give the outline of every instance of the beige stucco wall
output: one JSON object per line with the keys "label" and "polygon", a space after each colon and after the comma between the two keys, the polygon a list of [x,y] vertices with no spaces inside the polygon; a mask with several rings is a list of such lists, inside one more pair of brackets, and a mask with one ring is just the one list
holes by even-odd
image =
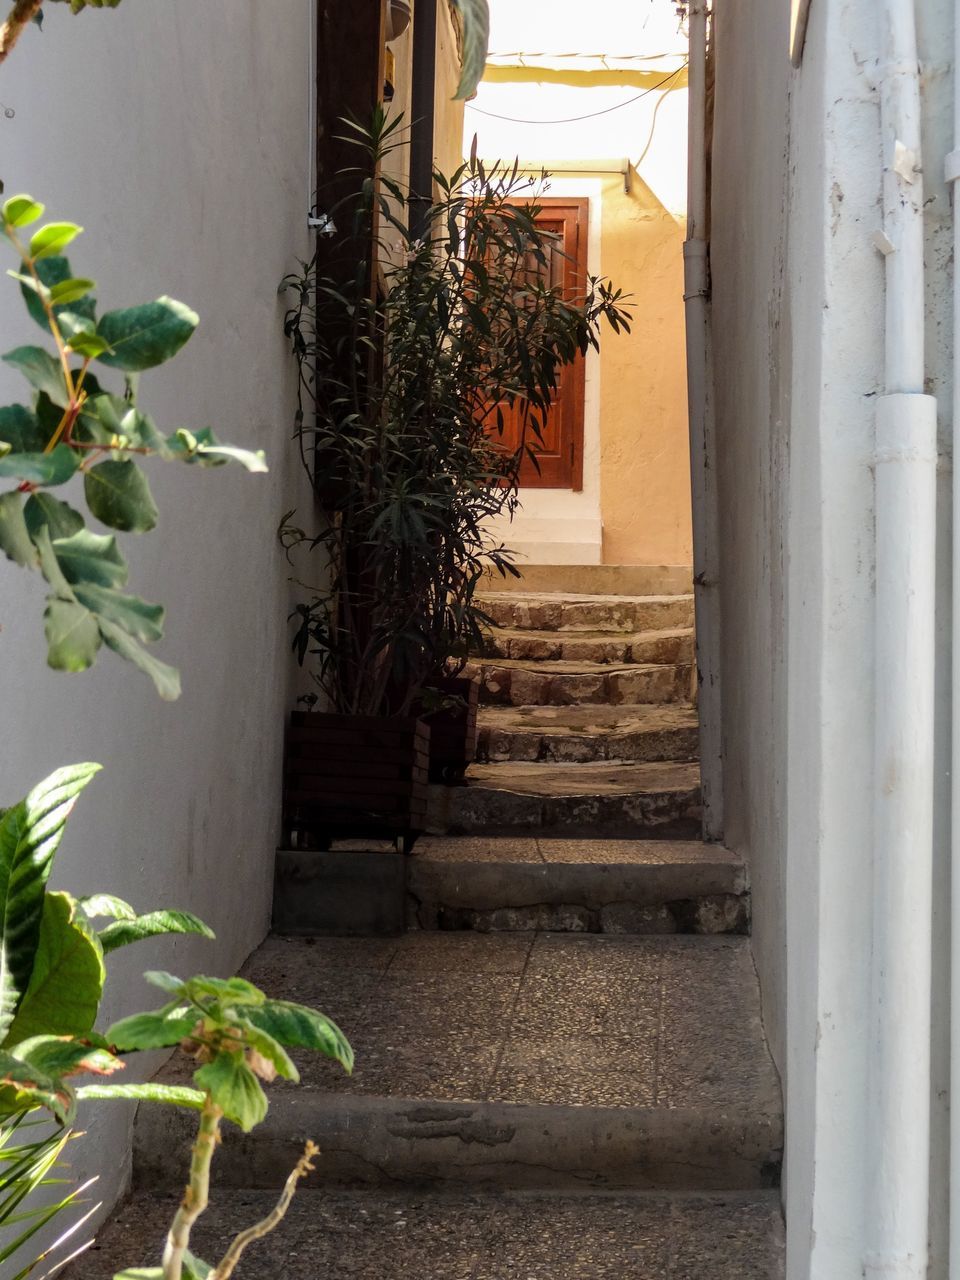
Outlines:
{"label": "beige stucco wall", "polygon": [[669,212],[642,178],[634,173],[629,195],[619,178],[604,180],[602,200],[601,271],[632,296],[632,333],[618,336],[607,330],[602,342],[600,362],[600,500],[603,529],[603,562],[613,564],[690,564],[692,549],[683,298],[683,223]]}
{"label": "beige stucco wall", "polygon": [[[632,298],[632,333],[621,336],[604,327],[599,359],[588,358],[583,492],[532,489],[521,492],[522,509],[512,527],[497,531],[533,563],[551,562],[556,547],[565,563],[690,565],[692,544],[684,334],[682,245],[685,233],[686,171],[686,82],[682,62],[664,87],[669,67],[638,62],[632,69],[566,70],[561,57],[554,68],[493,64],[466,114],[464,145],[469,150],[476,132],[479,155],[486,159],[541,164],[555,173],[545,194],[590,196],[588,271],[609,277]],[[608,171],[624,158],[631,164],[631,191],[625,194],[623,177]],[[582,173],[569,173],[562,166],[575,158]]]}

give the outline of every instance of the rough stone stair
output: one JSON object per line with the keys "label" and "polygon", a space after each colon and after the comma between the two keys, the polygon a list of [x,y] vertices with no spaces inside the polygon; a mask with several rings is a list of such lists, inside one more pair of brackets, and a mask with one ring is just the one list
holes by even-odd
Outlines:
{"label": "rough stone stair", "polygon": [[[267,1122],[248,1137],[232,1130],[217,1158],[215,1208],[197,1235],[206,1257],[239,1229],[262,1216],[309,1136],[323,1149],[318,1172],[298,1196],[288,1222],[237,1275],[305,1279],[327,1274],[359,1280],[782,1280],[784,1247],[778,1187],[784,1133],[779,1082],[766,1045],[750,945],[748,869],[726,848],[701,842],[696,713],[688,701],[693,601],[682,572],[597,568],[531,570],[529,584],[489,594],[485,607],[498,624],[480,661],[486,690],[480,713],[480,760],[461,787],[433,788],[430,829],[407,858],[373,842],[341,843],[326,852],[281,850],[277,862],[273,935],[251,959],[244,974],[269,991],[321,1007],[345,1028],[357,1053],[351,1079],[324,1060],[299,1055],[301,1087],[273,1086]],[[189,1152],[192,1120],[157,1109],[140,1111],[135,1128],[134,1195],[75,1272],[76,1280],[111,1280],[116,1270],[155,1261]],[[187,1078],[174,1063],[160,1074],[169,1083]]]}

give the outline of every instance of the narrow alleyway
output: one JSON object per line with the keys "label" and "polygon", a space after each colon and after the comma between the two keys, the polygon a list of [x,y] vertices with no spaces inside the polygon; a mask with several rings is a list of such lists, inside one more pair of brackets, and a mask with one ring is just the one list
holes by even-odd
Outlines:
{"label": "narrow alleyway", "polygon": [[[344,1027],[356,1050],[357,1070],[350,1080],[327,1062],[301,1056],[302,1086],[274,1088],[267,1122],[249,1138],[232,1131],[217,1158],[214,1203],[196,1235],[198,1253],[208,1256],[233,1233],[263,1215],[308,1136],[322,1147],[320,1167],[278,1232],[247,1255],[238,1277],[335,1277],[352,1280],[777,1280],[783,1274],[779,1182],[782,1136],[780,1088],[764,1039],[750,940],[746,868],[721,846],[700,844],[696,714],[691,704],[692,600],[675,581],[641,582],[599,567],[575,575],[533,570],[525,587],[489,596],[489,612],[500,626],[482,663],[481,759],[463,787],[435,790],[432,835],[418,844],[407,879],[407,932],[396,938],[271,937],[250,961],[245,974],[271,992],[320,1006]],[[153,1109],[137,1120],[135,1194],[74,1273],[75,1280],[109,1280],[117,1269],[155,1261],[185,1165],[191,1121]],[[292,876],[301,854],[280,860],[280,876]]]}

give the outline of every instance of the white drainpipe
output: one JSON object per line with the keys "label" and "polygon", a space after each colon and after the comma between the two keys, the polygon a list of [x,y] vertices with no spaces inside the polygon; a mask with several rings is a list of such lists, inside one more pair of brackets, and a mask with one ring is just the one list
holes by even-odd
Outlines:
{"label": "white drainpipe", "polygon": [[869,1177],[864,1274],[869,1280],[925,1280],[927,1273],[930,1125],[931,949],[933,826],[934,663],[936,514],[936,400],[924,394],[924,244],[920,89],[914,0],[878,0],[883,43],[880,66],[884,225],[877,241],[886,263],[885,392],[878,401],[876,436],[876,556],[873,953],[873,1001],[870,1049]]}
{"label": "white drainpipe", "polygon": [[692,494],[697,660],[699,688],[700,747],[705,837],[719,840],[723,834],[722,723],[720,655],[719,532],[715,434],[712,397],[712,351],[709,310],[709,267],[707,234],[706,95],[706,64],[708,0],[692,0],[689,6],[689,71],[688,75],[689,133],[687,238],[684,247],[687,366]]}

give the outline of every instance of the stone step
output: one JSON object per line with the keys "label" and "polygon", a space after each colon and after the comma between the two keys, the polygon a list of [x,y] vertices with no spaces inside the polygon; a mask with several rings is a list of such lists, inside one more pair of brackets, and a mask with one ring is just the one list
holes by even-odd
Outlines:
{"label": "stone step", "polygon": [[519,566],[522,575],[518,578],[490,573],[484,583],[485,590],[492,592],[513,592],[519,594],[544,593],[559,593],[637,596],[654,595],[689,594],[693,589],[693,574],[690,566],[532,564]]}
{"label": "stone step", "polygon": [[[310,1280],[333,1275],[339,1280],[566,1280],[608,1277],[642,1280],[781,1280],[784,1273],[784,1231],[778,1193],[771,1191],[682,1196],[651,1193],[575,1193],[505,1192],[487,1195],[426,1192],[311,1191],[307,1181],[274,1235],[249,1249],[250,1270],[242,1266],[237,1277],[267,1274],[289,1280]],[[141,1193],[125,1203],[91,1249],[73,1265],[71,1280],[110,1280],[125,1268],[158,1265],[161,1244],[179,1201],[175,1195]],[[193,1230],[196,1255],[218,1261],[235,1235],[268,1215],[275,1203],[274,1191],[215,1191],[212,1206]]]}
{"label": "stone step", "polygon": [[746,870],[741,858],[719,845],[697,842],[462,837],[421,839],[406,867],[407,925],[423,929],[641,934],[704,934],[747,933],[750,920]]}
{"label": "stone step", "polygon": [[282,850],[277,854],[273,928],[288,935],[397,935],[406,927],[443,930],[516,931],[535,929],[559,932],[666,934],[673,933],[747,933],[751,910],[743,861],[719,845],[677,841],[630,841],[480,836],[421,838],[412,857],[399,856],[388,842],[336,842],[329,851]]}
{"label": "stone step", "polygon": [[652,631],[630,632],[587,631],[583,632],[510,629],[490,629],[487,638],[486,656],[521,660],[590,662],[625,664],[692,664],[695,656],[694,633],[691,628],[673,628]]}
{"label": "stone step", "polygon": [[431,834],[472,834],[495,835],[550,833],[633,839],[669,838],[696,839],[701,834],[700,766],[688,763],[624,764],[593,763],[559,766],[549,764],[513,762],[472,766],[463,787],[431,787],[427,827]]}
{"label": "stone step", "polygon": [[546,593],[485,592],[477,601],[495,626],[511,629],[581,631],[635,632],[692,627],[694,623],[694,598],[691,594],[652,596],[583,595],[561,595]]}
{"label": "stone step", "polygon": [[[231,1130],[216,1159],[218,1187],[278,1189],[309,1136],[322,1149],[314,1184],[382,1187],[463,1185],[491,1188],[699,1191],[762,1189],[777,1186],[782,1147],[782,1112],[779,1083],[763,1034],[757,982],[747,939],[412,932],[395,939],[269,939],[244,968],[244,975],[267,991],[315,1005],[337,1021],[353,1043],[357,1062],[352,1078],[318,1054],[295,1053],[303,1082],[270,1086],[271,1112],[250,1136]],[[195,1116],[154,1106],[140,1109],[135,1125],[134,1184],[150,1191],[180,1188],[193,1137]],[[158,1077],[167,1083],[185,1083],[192,1065],[182,1055]]]}
{"label": "stone step", "polygon": [[584,763],[595,761],[623,762],[696,761],[699,750],[698,716],[692,708],[679,705],[616,706],[561,706],[485,707],[479,713],[478,759],[487,763],[505,761]]}
{"label": "stone step", "polygon": [[496,658],[465,664],[463,675],[480,677],[480,702],[489,705],[533,706],[538,705],[568,706],[575,705],[630,705],[671,703],[690,699],[692,671],[689,665],[635,664],[619,665],[564,661],[549,662],[512,660]]}

